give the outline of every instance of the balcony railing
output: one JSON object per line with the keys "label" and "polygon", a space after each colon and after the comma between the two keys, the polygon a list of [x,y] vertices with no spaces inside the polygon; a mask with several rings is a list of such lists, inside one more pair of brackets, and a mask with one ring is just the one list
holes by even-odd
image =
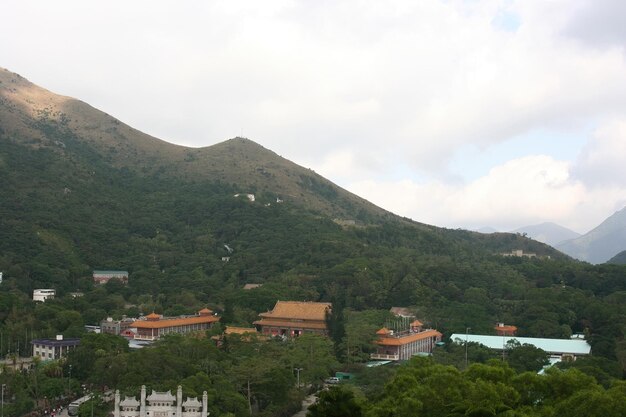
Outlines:
{"label": "balcony railing", "polygon": [[399,359],[399,355],[385,354],[379,354],[375,353],[370,355],[370,359],[375,360],[387,360],[398,361]]}
{"label": "balcony railing", "polygon": [[158,339],[158,336],[145,335],[141,335],[137,334],[135,335],[134,336],[135,341],[136,340],[153,341]]}

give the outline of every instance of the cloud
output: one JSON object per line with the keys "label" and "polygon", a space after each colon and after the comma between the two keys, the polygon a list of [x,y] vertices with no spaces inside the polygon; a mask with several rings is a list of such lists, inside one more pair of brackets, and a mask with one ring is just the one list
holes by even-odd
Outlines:
{"label": "cloud", "polygon": [[608,122],[596,130],[581,153],[572,174],[583,182],[594,188],[600,188],[612,186],[617,186],[626,187],[626,119],[615,119]]}
{"label": "cloud", "polygon": [[242,133],[284,156],[313,168],[350,189],[415,219],[442,225],[494,225],[564,219],[571,224],[587,225],[577,211],[594,220],[623,199],[623,171],[617,162],[624,155],[619,122],[599,128],[577,161],[560,161],[536,144],[498,164],[482,177],[471,181],[456,169],[454,157],[465,148],[489,150],[539,131],[559,133],[559,137],[613,120],[626,120],[626,61],[624,57],[624,4],[621,0],[532,2],[519,0],[435,1],[394,0],[385,3],[359,0],[337,2],[296,0],[184,2],[180,4],[162,0],[112,1],[95,4],[65,0],[52,2],[8,0],[3,6],[3,23],[0,27],[0,54],[6,67],[55,92],[79,98],[156,137],[191,146],[207,146]]}
{"label": "cloud", "polygon": [[626,187],[610,187],[590,191],[582,183],[571,176],[571,164],[543,155],[535,155],[509,161],[490,170],[488,174],[466,184],[453,186],[437,180],[421,182],[405,180],[395,181],[382,181],[370,180],[351,183],[348,188],[369,200],[387,209],[418,221],[436,225],[471,228],[488,225],[504,231],[527,225],[548,221],[553,221],[575,230],[586,231],[595,226],[615,210],[616,202],[625,196]]}
{"label": "cloud", "polygon": [[624,18],[626,15],[626,3],[621,0],[588,0],[586,1],[576,1],[572,2],[572,7],[575,11],[571,19],[562,31],[564,35],[577,39],[591,46],[600,48],[613,47],[618,47],[623,49],[626,45],[626,25],[624,25]]}

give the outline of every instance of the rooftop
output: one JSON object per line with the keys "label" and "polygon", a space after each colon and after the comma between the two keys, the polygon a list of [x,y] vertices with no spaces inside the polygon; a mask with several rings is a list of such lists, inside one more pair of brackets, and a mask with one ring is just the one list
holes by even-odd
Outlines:
{"label": "rooftop", "polygon": [[93,273],[93,275],[129,275],[128,271],[116,270],[94,270]]}
{"label": "rooftop", "polygon": [[80,343],[80,338],[65,338],[60,340],[54,339],[35,339],[31,340],[31,344],[36,344],[48,346],[53,346],[57,347],[62,346],[74,346]]}
{"label": "rooftop", "polygon": [[162,328],[186,325],[217,322],[221,318],[211,315],[200,315],[198,316],[194,316],[178,318],[166,318],[154,320],[141,320],[135,321],[132,327],[138,328],[149,329]]}
{"label": "rooftop", "polygon": [[176,398],[171,392],[172,391],[162,392],[157,392],[153,390],[151,394],[147,396],[146,400],[149,402],[173,402],[177,399]]}
{"label": "rooftop", "polygon": [[231,326],[227,326],[224,332],[224,334],[244,334],[257,333],[257,332],[256,328],[247,328]]}
{"label": "rooftop", "polygon": [[451,340],[461,344],[466,341],[479,343],[489,348],[493,349],[502,350],[504,345],[511,341],[516,341],[522,344],[530,344],[547,352],[557,354],[565,353],[577,355],[587,355],[591,353],[591,346],[584,340],[540,338],[509,336],[504,336],[461,334],[451,334]]}
{"label": "rooftop", "polygon": [[443,335],[438,331],[433,329],[429,329],[421,332],[415,333],[408,333],[391,335],[382,337],[375,341],[376,344],[390,346],[399,346],[403,345],[419,340],[431,337],[440,337]]}
{"label": "rooftop", "polygon": [[263,318],[283,319],[292,320],[296,319],[305,320],[312,320],[325,321],[327,312],[331,310],[332,306],[331,303],[319,302],[308,302],[286,301],[278,301],[272,311],[259,314]]}

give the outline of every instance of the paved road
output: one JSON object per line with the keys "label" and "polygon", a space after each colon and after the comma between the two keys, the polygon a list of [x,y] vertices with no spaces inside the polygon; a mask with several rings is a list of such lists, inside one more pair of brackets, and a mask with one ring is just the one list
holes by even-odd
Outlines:
{"label": "paved road", "polygon": [[308,407],[317,401],[317,393],[315,393],[308,396],[304,399],[302,403],[302,410],[292,416],[293,417],[306,417],[306,412],[307,414]]}

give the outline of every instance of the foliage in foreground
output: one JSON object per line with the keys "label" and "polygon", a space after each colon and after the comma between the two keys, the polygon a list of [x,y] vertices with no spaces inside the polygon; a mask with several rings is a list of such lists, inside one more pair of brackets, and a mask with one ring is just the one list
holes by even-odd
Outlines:
{"label": "foliage in foreground", "polygon": [[[319,408],[332,409],[334,405],[358,413],[357,409],[363,408],[366,417],[425,417],[460,416],[555,417],[559,416],[582,417],[620,417],[626,415],[626,382],[614,379],[609,387],[605,388],[592,377],[584,374],[576,369],[561,370],[557,368],[550,368],[544,376],[533,372],[519,373],[500,361],[492,360],[485,364],[473,364],[463,372],[454,367],[438,364],[431,358],[414,358],[399,370],[386,386],[382,394],[375,398],[366,400],[363,396],[357,404],[348,387],[341,387],[321,396]],[[310,416],[321,416],[315,408]]]}

